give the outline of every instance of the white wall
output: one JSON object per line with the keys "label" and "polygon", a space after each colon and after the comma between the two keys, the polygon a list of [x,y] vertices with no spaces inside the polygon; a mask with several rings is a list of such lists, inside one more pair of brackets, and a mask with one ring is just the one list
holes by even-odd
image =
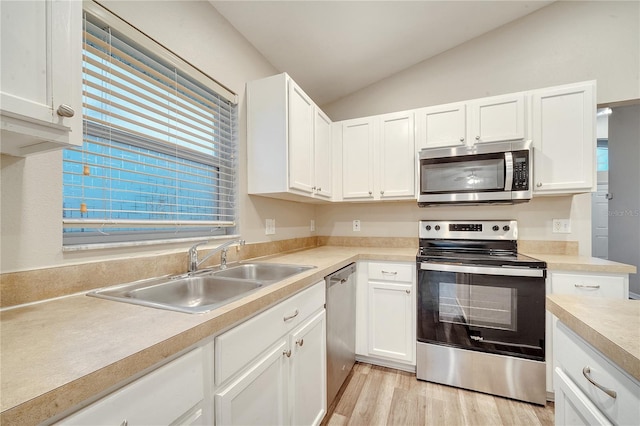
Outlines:
{"label": "white wall", "polygon": [[554,3],[520,19],[416,65],[322,108],[334,121],[451,102],[595,79],[598,83],[598,104],[640,98],[640,2],[594,1],[563,1]]}
{"label": "white wall", "polygon": [[[246,108],[245,82],[279,72],[240,35],[207,1],[100,1],[109,9],[231,89],[239,94],[239,187],[240,231],[247,242],[255,242],[309,236],[309,222],[315,215],[315,206],[246,196]],[[1,156],[1,255],[0,271],[4,273],[121,257],[145,256],[173,251],[186,251],[188,244],[112,250],[102,250],[79,253],[62,253],[62,157],[59,151],[32,156],[24,159],[6,156]],[[266,237],[263,230],[265,218],[276,218],[277,235]]]}

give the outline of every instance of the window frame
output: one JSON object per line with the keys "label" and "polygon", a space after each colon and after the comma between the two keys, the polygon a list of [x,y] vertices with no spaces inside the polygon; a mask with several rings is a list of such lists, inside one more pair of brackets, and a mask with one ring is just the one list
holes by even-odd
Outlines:
{"label": "window frame", "polygon": [[[170,229],[160,229],[155,231],[144,233],[141,237],[137,235],[127,241],[104,241],[100,238],[99,233],[94,233],[90,236],[81,236],[77,234],[71,237],[63,238],[63,251],[70,251],[119,247],[162,244],[182,242],[233,238],[238,237],[237,228],[238,171],[237,156],[238,149],[237,114],[238,95],[174,53],[169,49],[156,41],[106,8],[92,1],[84,1],[83,6],[83,14],[88,13],[112,29],[139,46],[141,51],[147,51],[168,65],[177,69],[190,79],[214,92],[221,98],[232,104],[232,130],[231,141],[234,152],[233,173],[233,182],[230,190],[233,197],[232,206],[233,221],[220,226],[226,228],[220,235],[209,233],[199,235],[195,226],[196,232],[178,237],[171,237],[172,233]],[[88,227],[100,230],[101,226],[105,226],[105,221],[97,220],[90,221],[84,220]],[[79,228],[83,227],[70,224],[74,220],[67,220],[63,219],[63,228]],[[162,225],[178,227],[183,226],[175,221],[168,221]],[[140,225],[141,228],[154,226],[150,221],[148,225]],[[83,130],[86,125],[83,111]],[[156,220],[155,228],[160,228],[156,223],[161,222]]]}

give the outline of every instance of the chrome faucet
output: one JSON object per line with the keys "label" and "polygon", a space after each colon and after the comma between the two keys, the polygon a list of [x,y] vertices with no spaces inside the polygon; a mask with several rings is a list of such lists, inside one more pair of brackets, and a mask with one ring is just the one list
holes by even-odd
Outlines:
{"label": "chrome faucet", "polygon": [[198,256],[197,247],[207,243],[210,241],[202,241],[191,246],[188,252],[189,257],[188,272],[196,272],[199,266],[213,255],[221,251],[221,260],[220,269],[225,269],[227,262],[227,252],[229,247],[235,244],[237,244],[241,246],[245,244],[245,240],[238,239],[236,240],[228,241],[212,250],[200,260],[198,260]]}

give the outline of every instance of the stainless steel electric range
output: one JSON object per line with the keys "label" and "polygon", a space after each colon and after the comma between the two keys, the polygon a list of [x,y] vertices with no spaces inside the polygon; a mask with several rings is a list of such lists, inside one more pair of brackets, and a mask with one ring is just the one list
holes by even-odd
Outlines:
{"label": "stainless steel electric range", "polygon": [[546,401],[545,370],[545,288],[546,266],[544,262],[517,253],[517,221],[506,221],[420,221],[420,243],[417,258],[418,291],[417,300],[417,379],[430,381],[544,405]]}

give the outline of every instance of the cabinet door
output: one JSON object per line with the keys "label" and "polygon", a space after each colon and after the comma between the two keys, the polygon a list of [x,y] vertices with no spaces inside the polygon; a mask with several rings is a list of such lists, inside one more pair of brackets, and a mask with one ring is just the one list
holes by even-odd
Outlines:
{"label": "cabinet door", "polygon": [[239,377],[229,385],[215,393],[215,409],[216,425],[280,425],[286,424],[288,405],[287,397],[288,387],[287,379],[288,373],[288,359],[286,355],[288,348],[287,339],[283,339],[270,349],[258,357],[252,365]]}
{"label": "cabinet door", "polygon": [[313,150],[314,124],[314,105],[310,98],[290,79],[288,87],[288,123],[289,169],[289,184],[290,188],[299,190],[308,193],[313,193],[314,169],[314,154]]}
{"label": "cabinet door", "polygon": [[556,386],[554,423],[559,426],[572,425],[612,425],[609,421],[586,396],[561,369],[556,368],[554,375]]}
{"label": "cabinet door", "polygon": [[468,138],[470,143],[479,143],[503,141],[517,140],[521,140],[525,138],[525,94],[514,94],[510,95],[480,99],[472,102],[469,106],[471,113]]}
{"label": "cabinet door", "polygon": [[175,422],[180,424],[197,422],[202,414],[202,410],[194,407],[204,399],[205,379],[203,368],[203,349],[198,348],[163,366],[61,421],[59,425],[119,425],[126,421],[130,426],[156,424],[169,424]]}
{"label": "cabinet door", "polygon": [[320,197],[327,198],[331,198],[332,194],[332,169],[333,165],[332,160],[331,137],[331,121],[320,109],[315,108],[314,138],[315,180],[315,194]]}
{"label": "cabinet door", "polygon": [[412,332],[415,306],[412,302],[412,286],[408,284],[395,284],[379,282],[369,282],[369,296],[368,311],[369,319],[368,323],[369,331],[368,347],[370,356],[378,356],[395,360],[413,362],[415,343],[415,336]]}
{"label": "cabinet door", "polygon": [[342,131],[343,157],[343,199],[373,199],[373,165],[374,157],[373,153],[374,145],[374,122],[372,118],[344,121]]}
{"label": "cabinet door", "polygon": [[595,187],[595,152],[596,148],[595,131],[596,104],[595,99],[595,84],[581,84],[542,90],[533,93],[532,124],[534,155],[534,192],[538,194],[547,193],[565,193],[594,191]]}
{"label": "cabinet door", "polygon": [[418,149],[455,146],[463,146],[466,142],[466,107],[464,103],[455,103],[431,107],[423,108],[416,111],[416,117],[418,129]]}
{"label": "cabinet door", "polygon": [[326,412],[326,381],[327,377],[326,370],[326,328],[325,313],[323,309],[295,331],[290,338],[290,348],[292,348],[291,363],[291,394],[292,412],[291,425],[319,425]]}
{"label": "cabinet door", "polygon": [[[3,1],[0,25],[0,37],[2,57],[0,76],[0,105],[3,135],[2,153],[22,156],[37,152],[63,147],[71,143],[77,145],[82,144],[82,131],[70,133],[69,128],[79,129],[82,125],[81,62],[82,2],[70,0],[39,0],[35,1]],[[76,111],[73,118],[64,118],[57,114],[58,107],[64,104]]]}
{"label": "cabinet door", "polygon": [[378,161],[379,167],[375,169],[378,171],[380,181],[379,188],[380,198],[415,198],[415,158],[414,113],[403,113],[383,115],[380,119],[379,132]]}

